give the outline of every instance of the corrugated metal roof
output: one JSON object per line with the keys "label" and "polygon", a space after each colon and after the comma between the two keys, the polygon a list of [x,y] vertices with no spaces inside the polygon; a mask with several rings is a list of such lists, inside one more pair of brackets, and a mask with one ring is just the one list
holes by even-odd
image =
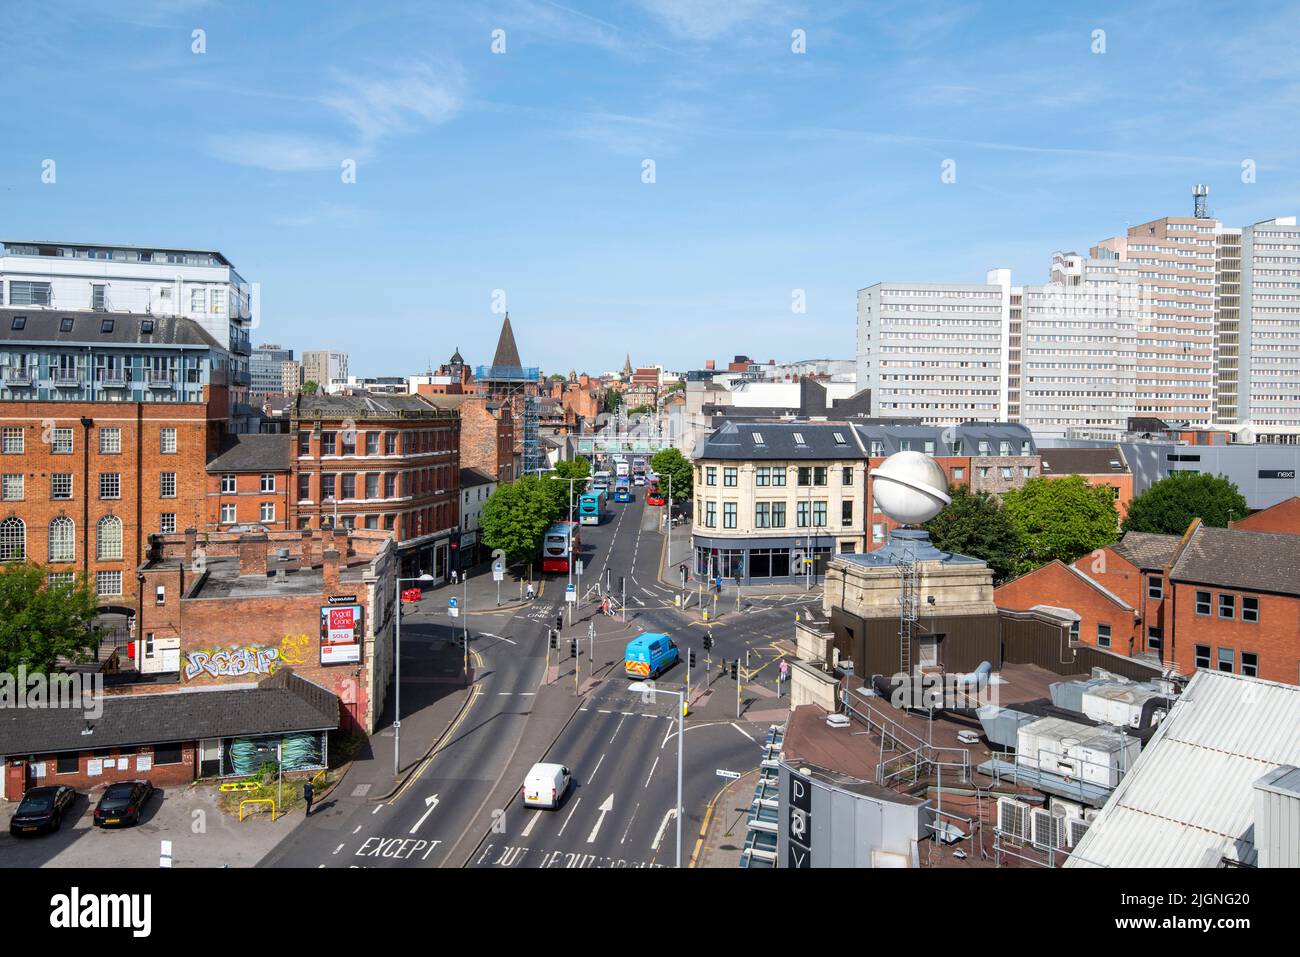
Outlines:
{"label": "corrugated metal roof", "polygon": [[1300,764],[1300,687],[1211,671],[1198,671],[1066,863],[1074,867],[1214,867],[1224,858],[1254,865],[1254,783],[1277,766]]}

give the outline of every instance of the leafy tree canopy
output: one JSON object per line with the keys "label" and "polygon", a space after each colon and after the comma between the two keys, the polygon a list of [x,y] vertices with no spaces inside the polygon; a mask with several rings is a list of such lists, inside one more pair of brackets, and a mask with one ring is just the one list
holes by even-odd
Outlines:
{"label": "leafy tree canopy", "polygon": [[951,490],[952,503],[924,526],[936,548],[985,560],[994,571],[995,583],[1000,583],[1014,576],[1020,559],[1022,547],[1020,536],[1002,503],[997,497],[987,492],[972,493],[967,485],[959,485]]}
{"label": "leafy tree canopy", "polygon": [[1067,563],[1116,540],[1118,533],[1118,518],[1114,502],[1114,491],[1107,486],[1090,486],[1082,476],[1030,479],[1022,488],[1010,490],[1003,495],[1004,507],[1022,542],[1022,554],[1016,573],[1024,573],[1056,559]]}
{"label": "leafy tree canopy", "polygon": [[671,491],[674,501],[684,501],[691,498],[693,491],[694,469],[692,464],[677,448],[668,448],[655,453],[650,460],[650,468],[659,477],[661,490],[667,495],[669,488],[668,476],[671,476]]}
{"label": "leafy tree canopy", "polygon": [[303,383],[301,390],[302,394],[310,396],[316,394],[319,390],[319,386],[317,382],[313,380],[308,380]]}
{"label": "leafy tree canopy", "polygon": [[1170,476],[1155,483],[1131,501],[1123,525],[1124,531],[1132,531],[1182,535],[1194,518],[1200,518],[1205,525],[1221,528],[1247,515],[1247,504],[1236,485],[1225,477],[1185,472],[1174,472]]}
{"label": "leafy tree canopy", "polygon": [[48,585],[48,570],[38,564],[27,562],[0,566],[0,671],[13,674],[19,665],[24,665],[28,672],[48,672],[60,657],[75,661],[87,660],[97,638],[94,622],[98,614],[96,594],[84,577],[72,584]]}
{"label": "leafy tree canopy", "polygon": [[480,524],[485,544],[491,549],[502,548],[511,563],[534,561],[540,553],[545,531],[568,510],[568,484],[529,474],[509,484],[499,485],[481,509]]}

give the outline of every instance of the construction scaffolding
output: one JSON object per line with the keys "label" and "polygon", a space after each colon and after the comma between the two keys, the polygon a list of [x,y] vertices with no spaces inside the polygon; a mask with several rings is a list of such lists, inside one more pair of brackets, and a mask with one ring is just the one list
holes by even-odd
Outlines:
{"label": "construction scaffolding", "polygon": [[485,394],[517,411],[521,422],[523,475],[543,467],[539,430],[539,406],[537,388],[540,371],[538,367],[526,367],[511,365],[480,366],[475,369],[475,376]]}

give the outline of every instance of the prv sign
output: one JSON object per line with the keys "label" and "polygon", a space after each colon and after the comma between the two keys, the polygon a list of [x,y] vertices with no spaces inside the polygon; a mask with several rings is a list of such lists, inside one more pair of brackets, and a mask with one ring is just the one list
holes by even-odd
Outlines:
{"label": "prv sign", "polygon": [[791,772],[789,778],[789,793],[787,827],[787,868],[811,868],[811,782],[807,779]]}

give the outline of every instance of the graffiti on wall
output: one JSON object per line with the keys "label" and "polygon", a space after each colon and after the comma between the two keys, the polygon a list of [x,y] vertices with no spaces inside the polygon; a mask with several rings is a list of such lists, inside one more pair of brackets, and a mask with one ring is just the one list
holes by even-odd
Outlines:
{"label": "graffiti on wall", "polygon": [[274,673],[278,665],[279,649],[274,647],[250,646],[231,648],[219,648],[206,651],[195,651],[188,654],[184,671],[185,680],[191,680],[203,676],[218,678],[245,676],[250,674],[267,675]]}
{"label": "graffiti on wall", "polygon": [[279,660],[285,664],[291,665],[300,665],[308,663],[312,655],[312,638],[305,634],[285,635],[281,642],[279,649]]}

